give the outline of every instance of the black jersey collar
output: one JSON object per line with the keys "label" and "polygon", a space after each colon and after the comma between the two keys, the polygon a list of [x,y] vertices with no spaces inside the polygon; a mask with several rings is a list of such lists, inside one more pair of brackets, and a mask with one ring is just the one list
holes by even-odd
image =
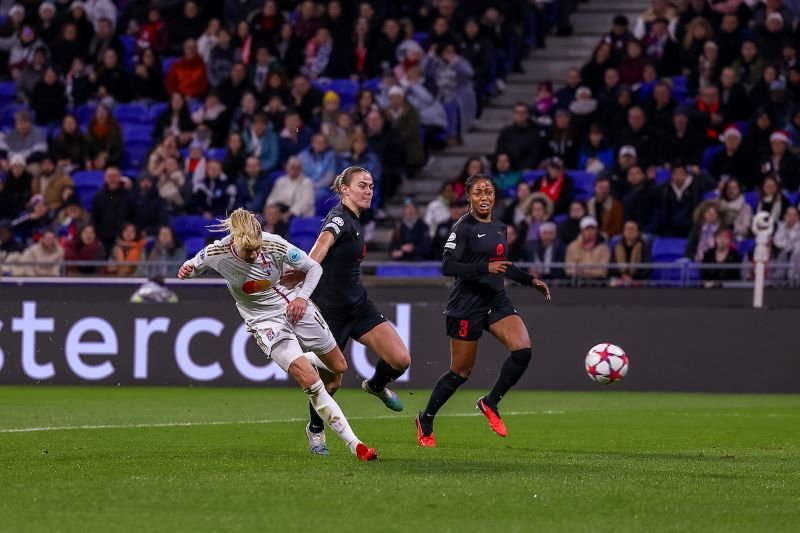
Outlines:
{"label": "black jersey collar", "polygon": [[340,202],[340,204],[345,211],[351,215],[354,219],[359,220],[359,216],[347,206],[347,205],[342,202]]}

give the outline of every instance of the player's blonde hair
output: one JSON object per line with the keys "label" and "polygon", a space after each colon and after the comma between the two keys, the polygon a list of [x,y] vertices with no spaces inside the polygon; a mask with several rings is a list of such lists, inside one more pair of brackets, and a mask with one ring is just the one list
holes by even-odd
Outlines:
{"label": "player's blonde hair", "polygon": [[209,227],[210,231],[230,233],[237,246],[250,250],[256,250],[261,248],[262,242],[262,232],[261,225],[255,215],[243,208],[238,208],[231,213],[226,219],[219,219],[219,224]]}

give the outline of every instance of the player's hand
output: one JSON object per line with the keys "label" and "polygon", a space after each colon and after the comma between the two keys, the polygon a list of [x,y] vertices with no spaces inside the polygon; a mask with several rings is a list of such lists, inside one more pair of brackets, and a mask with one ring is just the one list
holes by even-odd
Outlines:
{"label": "player's hand", "polygon": [[185,262],[180,268],[178,272],[178,279],[185,279],[190,278],[194,270],[194,265],[189,262]]}
{"label": "player's hand", "polygon": [[298,322],[303,316],[306,310],[307,306],[307,301],[304,299],[299,297],[290,302],[287,308],[287,317],[292,324]]}
{"label": "player's hand", "polygon": [[281,284],[288,288],[292,288],[298,284],[304,281],[307,273],[301,270],[293,269],[282,275],[280,279]]}
{"label": "player's hand", "polygon": [[551,301],[551,296],[549,288],[547,284],[543,281],[539,279],[534,278],[532,282],[532,287],[540,292],[544,295],[546,301]]}
{"label": "player's hand", "polygon": [[490,274],[504,274],[512,263],[509,261],[497,261],[495,262],[490,262],[488,268]]}

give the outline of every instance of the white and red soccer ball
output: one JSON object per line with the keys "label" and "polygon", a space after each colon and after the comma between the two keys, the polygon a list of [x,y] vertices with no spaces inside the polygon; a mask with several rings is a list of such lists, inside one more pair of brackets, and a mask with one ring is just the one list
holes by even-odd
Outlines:
{"label": "white and red soccer ball", "polygon": [[585,358],[585,367],[589,378],[598,383],[603,384],[610,384],[618,381],[625,377],[628,371],[629,365],[628,357],[624,350],[618,346],[610,343],[600,343],[590,349]]}

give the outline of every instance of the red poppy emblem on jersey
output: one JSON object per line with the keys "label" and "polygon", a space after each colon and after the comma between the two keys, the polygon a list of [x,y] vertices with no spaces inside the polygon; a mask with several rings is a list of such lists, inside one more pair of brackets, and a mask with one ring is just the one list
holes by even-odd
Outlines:
{"label": "red poppy emblem on jersey", "polygon": [[497,244],[496,249],[496,255],[499,257],[503,256],[505,249],[503,244],[501,243],[502,244]]}
{"label": "red poppy emblem on jersey", "polygon": [[246,282],[242,285],[242,291],[246,294],[253,294],[265,291],[271,287],[271,281],[266,279],[260,280],[250,280]]}

